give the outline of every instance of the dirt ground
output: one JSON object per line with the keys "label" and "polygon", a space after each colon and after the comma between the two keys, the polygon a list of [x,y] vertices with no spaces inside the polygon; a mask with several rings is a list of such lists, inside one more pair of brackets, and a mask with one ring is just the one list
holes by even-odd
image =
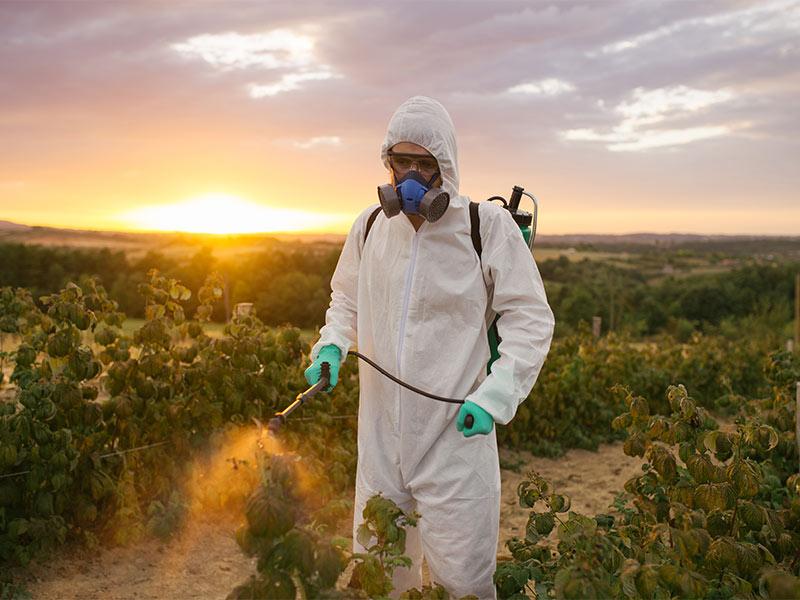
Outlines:
{"label": "dirt ground", "polygon": [[[166,544],[151,538],[132,546],[81,552],[80,556],[62,552],[54,559],[41,565],[33,564],[22,574],[32,597],[37,600],[152,600],[223,599],[239,584],[255,573],[255,560],[245,557],[235,542],[233,533],[239,522],[206,519],[184,528],[176,538]],[[528,511],[519,507],[515,490],[527,471],[535,470],[551,482],[557,491],[571,496],[573,510],[590,516],[606,510],[627,479],[639,472],[641,461],[624,456],[621,443],[601,446],[597,452],[574,450],[559,458],[539,458],[523,452],[501,451],[503,462],[519,465],[520,472],[503,469],[500,542],[497,558],[510,558],[504,542],[514,536],[524,537]]]}

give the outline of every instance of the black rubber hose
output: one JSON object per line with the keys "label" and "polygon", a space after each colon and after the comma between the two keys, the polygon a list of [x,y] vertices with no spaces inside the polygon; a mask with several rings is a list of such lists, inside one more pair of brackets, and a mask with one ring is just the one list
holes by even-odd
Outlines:
{"label": "black rubber hose", "polygon": [[[447,398],[426,392],[408,384],[388,372],[375,362],[356,351],[351,350],[347,353],[363,360],[382,374],[396,383],[416,393],[438,401],[457,404],[464,404],[465,400],[461,399]],[[474,424],[474,417],[470,414],[465,417],[464,425],[466,429],[471,429]]]}
{"label": "black rubber hose", "polygon": [[416,393],[438,401],[457,404],[464,404],[465,400],[444,397],[429,393],[410,385],[396,377],[387,371],[370,359],[361,354],[356,351],[351,350],[347,353],[363,360],[382,374],[398,384]]}

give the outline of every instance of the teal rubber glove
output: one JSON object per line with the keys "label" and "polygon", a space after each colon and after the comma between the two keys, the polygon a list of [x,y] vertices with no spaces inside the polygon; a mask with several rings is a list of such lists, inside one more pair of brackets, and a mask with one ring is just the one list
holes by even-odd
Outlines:
{"label": "teal rubber glove", "polygon": [[[466,401],[460,408],[456,424],[456,428],[467,438],[477,434],[486,435],[492,431],[494,422],[490,414],[476,404],[470,401]],[[465,428],[465,421],[468,415],[472,415],[474,422],[471,428]]]}
{"label": "teal rubber glove", "polygon": [[341,354],[339,348],[334,345],[327,345],[320,350],[316,359],[304,372],[307,382],[312,386],[319,382],[321,375],[321,366],[323,362],[328,362],[330,366],[330,384],[328,388],[322,391],[327,392],[331,391],[337,383],[340,366],[340,358]]}

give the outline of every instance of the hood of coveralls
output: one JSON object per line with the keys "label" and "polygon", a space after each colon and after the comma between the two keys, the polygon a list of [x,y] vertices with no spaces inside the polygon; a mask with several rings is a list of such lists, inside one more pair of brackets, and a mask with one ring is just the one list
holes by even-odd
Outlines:
{"label": "hood of coveralls", "polygon": [[424,148],[437,159],[443,180],[442,188],[449,193],[452,201],[459,195],[459,178],[455,129],[450,116],[444,107],[437,101],[425,96],[415,96],[406,101],[397,108],[390,121],[386,137],[381,145],[381,157],[386,168],[390,169],[387,151],[399,142],[412,142]]}

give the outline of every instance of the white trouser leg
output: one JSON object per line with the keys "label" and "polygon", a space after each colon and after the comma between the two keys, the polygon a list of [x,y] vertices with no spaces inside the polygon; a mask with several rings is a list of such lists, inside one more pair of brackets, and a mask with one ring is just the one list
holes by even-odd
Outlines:
{"label": "white trouser leg", "polygon": [[417,509],[421,516],[418,526],[426,562],[430,571],[431,581],[441,583],[455,599],[470,594],[475,595],[481,600],[497,598],[493,578],[495,571],[499,524],[499,496],[479,499],[459,499],[440,504],[427,504],[420,501]]}

